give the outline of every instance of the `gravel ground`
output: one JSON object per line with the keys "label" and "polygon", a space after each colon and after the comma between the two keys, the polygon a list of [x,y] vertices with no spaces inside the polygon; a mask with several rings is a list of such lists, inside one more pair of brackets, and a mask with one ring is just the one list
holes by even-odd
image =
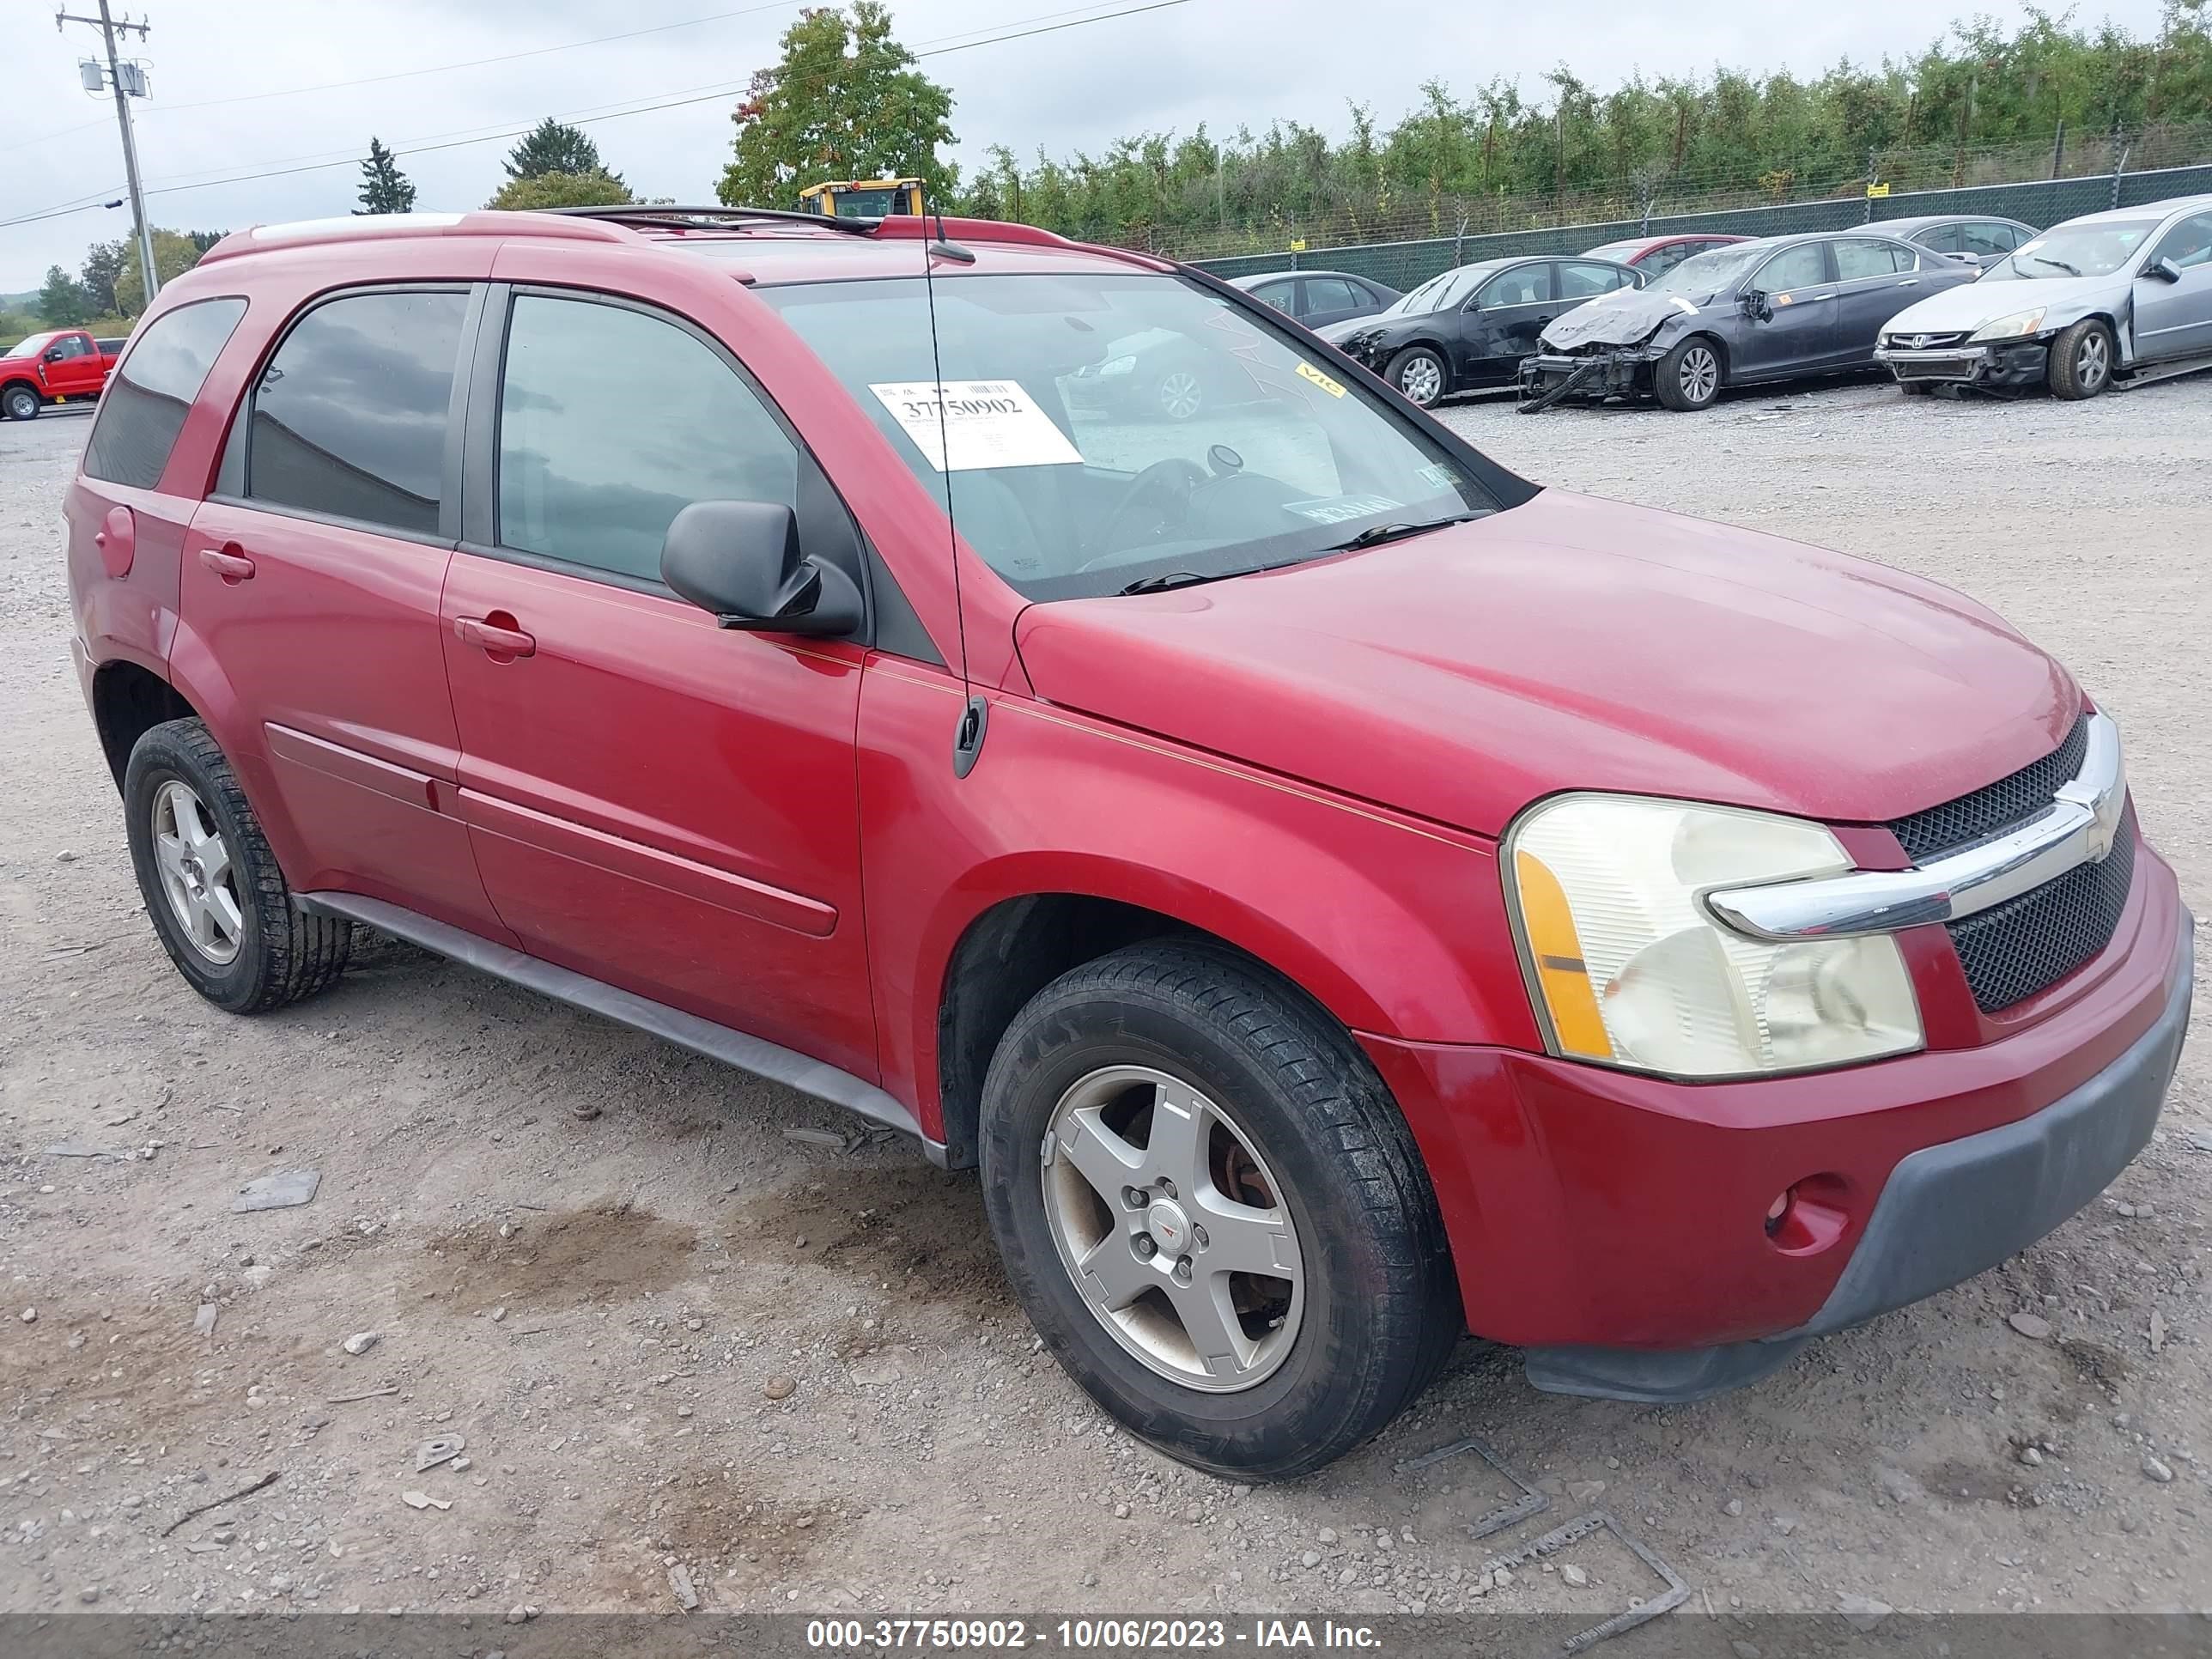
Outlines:
{"label": "gravel ground", "polygon": [[[879,1140],[842,1150],[785,1134],[853,1127],[832,1109],[396,945],[370,951],[332,994],[251,1022],[210,1011],[167,966],[139,908],[111,787],[68,664],[58,506],[85,422],[0,426],[0,719],[15,829],[0,841],[0,1609],[672,1609],[675,1566],[708,1607],[828,1611],[1567,1609],[1596,1621],[1655,1589],[1632,1557],[1601,1534],[1490,1589],[1485,1559],[1570,1515],[1605,1507],[1721,1613],[1838,1608],[2138,1610],[2212,1607],[2212,1328],[2207,1285],[2212,1062],[2199,1033],[2153,1145],[2104,1200],[1996,1273],[1814,1348],[1777,1377],[1724,1400],[1664,1411],[1535,1395],[1510,1352],[1469,1341],[1445,1379],[1378,1443],[1305,1483],[1251,1491],[1188,1472],[1119,1434],[1035,1347],[996,1268],[975,1188]],[[1738,398],[1703,416],[1456,404],[1444,418],[1533,477],[1840,546],[1952,582],[1990,602],[2069,661],[2125,730],[2142,819],[2200,913],[2210,906],[2211,378],[2076,404],[1911,403],[1870,384]],[[1516,1494],[1472,1455],[1401,1473],[1399,1462],[1474,1433],[1551,1499],[1547,1516],[1477,1543],[1465,1523]],[[322,1176],[308,1206],[233,1215],[241,1181],[301,1165]],[[419,1441],[462,1435],[462,1457],[417,1473]],[[274,1484],[168,1530],[181,1516],[274,1471]]]}

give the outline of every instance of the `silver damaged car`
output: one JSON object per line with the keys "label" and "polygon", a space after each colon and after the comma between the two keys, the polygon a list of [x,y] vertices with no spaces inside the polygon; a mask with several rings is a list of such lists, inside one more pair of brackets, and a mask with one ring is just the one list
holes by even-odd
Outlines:
{"label": "silver damaged car", "polygon": [[1909,393],[1947,384],[2008,392],[2045,383],[2061,398],[2087,398],[2118,381],[2212,365],[2212,194],[2097,213],[2062,222],[1994,263],[1975,283],[1922,298],[1888,320],[1875,355]]}

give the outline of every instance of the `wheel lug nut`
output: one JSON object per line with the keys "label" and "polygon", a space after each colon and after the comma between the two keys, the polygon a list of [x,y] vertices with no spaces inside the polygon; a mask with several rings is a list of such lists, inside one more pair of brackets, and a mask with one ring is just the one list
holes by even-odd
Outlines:
{"label": "wheel lug nut", "polygon": [[1193,1240],[1199,1249],[1203,1249],[1209,1246],[1210,1240],[1206,1231],[1202,1225],[1193,1225]]}
{"label": "wheel lug nut", "polygon": [[1173,1199],[1177,1196],[1175,1183],[1170,1180],[1163,1177],[1158,1183],[1160,1190],[1167,1198]]}
{"label": "wheel lug nut", "polygon": [[1139,1233],[1133,1241],[1133,1246],[1137,1255],[1141,1259],[1149,1260],[1156,1255],[1158,1247],[1148,1233]]}
{"label": "wheel lug nut", "polygon": [[1174,1276],[1177,1279],[1188,1283],[1193,1276],[1193,1262],[1188,1255],[1176,1261],[1173,1269]]}
{"label": "wheel lug nut", "polygon": [[1133,1186],[1125,1187],[1122,1196],[1125,1205],[1134,1211],[1143,1209],[1148,1202],[1148,1196],[1143,1188]]}

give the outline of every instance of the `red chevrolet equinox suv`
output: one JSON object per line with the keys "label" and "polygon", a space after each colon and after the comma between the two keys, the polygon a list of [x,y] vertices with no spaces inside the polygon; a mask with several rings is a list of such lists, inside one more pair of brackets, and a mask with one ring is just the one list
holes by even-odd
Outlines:
{"label": "red chevrolet equinox suv", "polygon": [[[1199,272],[1002,223],[634,208],[353,219],[239,232],[162,292],[118,364],[66,504],[76,656],[154,929],[183,976],[221,1010],[264,1012],[331,984],[357,928],[375,929],[769,1077],[909,1133],[939,1164],[976,1168],[1012,1290],[1060,1363],[1109,1413],[1175,1456],[1244,1479],[1298,1475],[1359,1444],[1414,1399],[1467,1331],[1521,1347],[1536,1387],[1639,1401],[1682,1401],[1760,1378],[1808,1342],[1996,1265],[2090,1201],[2148,1141],[2179,1054],[2190,1001],[2192,927],[2169,868],[2138,836],[2115,724],[2056,662],[1977,604],[1923,580],[1787,541],[1533,485],[1499,466],[1279,314]],[[1171,414],[1147,384],[1188,377]]]}

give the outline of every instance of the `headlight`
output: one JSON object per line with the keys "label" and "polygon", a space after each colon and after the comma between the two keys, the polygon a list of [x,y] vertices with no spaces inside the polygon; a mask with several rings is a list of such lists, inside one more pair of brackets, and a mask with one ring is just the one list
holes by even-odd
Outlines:
{"label": "headlight", "polygon": [[1577,794],[1542,802],[1519,819],[1506,842],[1506,885],[1536,1007],[1553,1054],[1682,1078],[1721,1078],[1831,1066],[1915,1050],[1923,1041],[1917,1001],[1896,941],[1887,934],[1778,944],[1751,939],[1723,927],[1706,910],[1701,895],[1715,888],[1839,873],[1853,866],[1834,836],[1824,826],[1775,815],[1635,797]]}
{"label": "headlight", "polygon": [[1974,331],[1971,337],[1974,341],[1991,341],[2020,337],[2033,334],[2040,328],[2046,307],[2037,307],[1990,322]]}
{"label": "headlight", "polygon": [[1125,355],[1105,361],[1099,368],[1098,374],[1102,376],[1110,376],[1127,375],[1135,369],[1137,360],[1134,355]]}

